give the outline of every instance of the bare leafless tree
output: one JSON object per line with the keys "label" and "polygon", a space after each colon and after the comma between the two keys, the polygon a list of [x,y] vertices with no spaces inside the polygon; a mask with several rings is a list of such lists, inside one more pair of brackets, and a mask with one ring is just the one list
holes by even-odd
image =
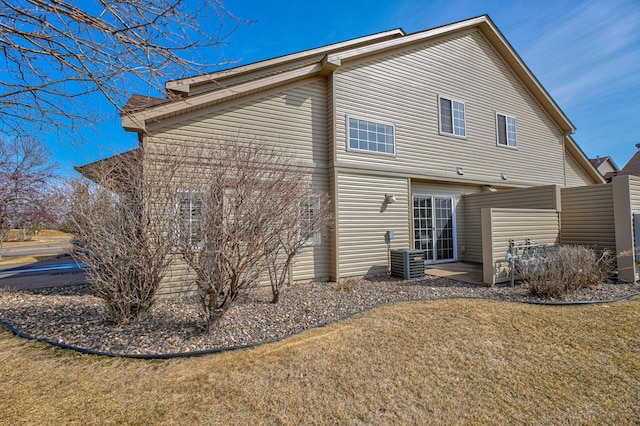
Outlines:
{"label": "bare leafless tree", "polygon": [[11,140],[0,139],[0,258],[2,254],[2,242],[7,232],[12,228],[18,226],[27,219],[27,215],[34,213],[34,208],[43,201],[47,190],[48,182],[55,177],[56,164],[52,160],[46,147],[36,139],[29,137],[19,137]]}
{"label": "bare leafless tree", "polygon": [[273,301],[278,302],[283,287],[287,282],[289,267],[294,258],[313,236],[322,233],[330,215],[328,206],[317,209],[321,201],[327,202],[326,195],[312,191],[310,171],[299,165],[287,154],[259,143],[235,141],[225,143],[218,141],[200,141],[199,145],[207,148],[189,149],[189,177],[181,182],[182,188],[177,193],[179,209],[177,245],[185,261],[194,272],[207,322],[211,324],[221,317],[233,301],[255,288],[261,279],[270,279],[273,292]]}
{"label": "bare leafless tree", "polygon": [[73,182],[72,205],[68,224],[80,244],[80,249],[74,250],[74,257],[87,265],[87,273],[97,295],[102,298],[112,319],[118,324],[126,324],[137,320],[144,316],[155,302],[158,289],[169,268],[173,246],[173,228],[175,208],[171,183],[177,169],[176,164],[155,163],[145,164],[142,148],[83,167],[83,173],[91,178],[97,185],[83,179]]}
{"label": "bare leafless tree", "polygon": [[0,63],[0,129],[6,134],[40,130],[62,129],[70,125],[93,120],[105,113],[92,108],[100,96],[119,108],[138,85],[148,90],[164,92],[162,84],[164,80],[202,72],[222,62],[210,60],[221,57],[209,49],[218,47],[242,21],[231,14],[219,0],[92,0],[0,0],[0,49],[2,56]]}
{"label": "bare leafless tree", "polygon": [[326,236],[333,219],[330,202],[327,195],[314,190],[310,184],[307,176],[299,176],[303,179],[292,180],[288,179],[273,187],[273,191],[270,195],[274,197],[275,205],[269,206],[272,238],[264,243],[265,267],[268,274],[272,292],[272,303],[279,303],[283,291],[290,279],[291,268],[296,257],[303,249],[321,244]]}

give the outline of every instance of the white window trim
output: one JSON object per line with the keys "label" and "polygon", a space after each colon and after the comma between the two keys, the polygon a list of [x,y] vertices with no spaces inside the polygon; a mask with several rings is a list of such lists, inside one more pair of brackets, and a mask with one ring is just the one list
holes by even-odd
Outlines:
{"label": "white window trim", "polygon": [[[411,227],[410,229],[412,237],[415,233],[414,224],[414,218],[413,200],[417,197],[426,198],[424,197],[439,198],[450,198],[452,205],[452,240],[454,259],[436,260],[431,260],[429,261],[425,260],[425,264],[432,264],[445,263],[454,261],[458,261],[457,231],[457,203],[456,205],[457,196],[455,195],[427,193],[413,193],[411,200],[411,213],[410,217],[411,221]],[[413,236],[411,246],[413,246]]]}
{"label": "white window trim", "polygon": [[[175,205],[176,211],[176,219],[180,221],[180,201],[179,197],[183,194],[189,194],[190,211],[193,200],[194,194],[202,194],[202,191],[198,190],[182,189],[178,189],[176,193],[178,198],[177,197]],[[199,241],[194,244],[192,240],[193,233],[191,225],[192,221],[191,216],[189,219],[189,244],[194,248],[198,248]],[[178,234],[181,232],[181,225],[177,223],[175,225],[175,233]],[[204,219],[200,216],[199,221],[201,221]]]}
{"label": "white window trim", "polygon": [[[517,142],[518,138],[517,133],[517,120],[515,116],[499,112],[495,112],[495,117],[496,142],[496,146],[500,147],[517,150]],[[508,132],[506,124],[506,118],[512,118],[516,122],[515,133],[515,145],[509,145],[508,136]],[[499,138],[499,129],[498,116],[501,115],[505,117],[505,129],[507,140],[507,144],[505,145],[500,143]]]}
{"label": "white window trim", "polygon": [[[321,245],[322,242],[321,233],[317,231],[305,241],[304,246],[316,246]],[[319,214],[320,208],[321,198],[318,196],[313,195],[312,198],[316,198],[315,203],[316,207],[316,211],[315,214]],[[306,220],[306,218],[301,218],[302,220]],[[307,201],[308,200],[303,201],[306,203]]]}
{"label": "white window trim", "polygon": [[[394,123],[380,120],[368,117],[350,115],[346,114],[345,117],[346,146],[346,150],[355,152],[364,153],[394,157],[396,156],[396,126]],[[349,120],[351,119],[361,120],[378,124],[387,125],[393,127],[393,153],[382,152],[367,150],[356,148],[350,147],[350,135]]]}
{"label": "white window trim", "polygon": [[[464,101],[445,95],[438,95],[437,103],[438,105],[438,133],[443,136],[448,136],[464,140],[468,139],[467,138],[467,131],[466,122],[467,120],[466,105]],[[452,110],[452,132],[450,133],[442,131],[441,120],[441,114],[442,116],[441,107],[441,99],[447,100],[451,102]],[[453,102],[456,102],[462,104],[464,108],[464,136],[458,135],[457,136],[453,130],[454,128],[453,107]]]}

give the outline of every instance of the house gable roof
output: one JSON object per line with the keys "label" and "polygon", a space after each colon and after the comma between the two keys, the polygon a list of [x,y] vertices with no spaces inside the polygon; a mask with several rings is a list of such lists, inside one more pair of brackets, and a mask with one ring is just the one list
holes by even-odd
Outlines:
{"label": "house gable roof", "polygon": [[595,167],[598,168],[604,164],[608,162],[611,167],[617,171],[620,170],[620,169],[610,156],[606,156],[602,157],[598,157],[590,160]]}
{"label": "house gable roof", "polygon": [[640,150],[634,153],[634,154],[625,165],[622,169],[618,171],[615,175],[627,175],[640,176]]}
{"label": "house gable roof", "polygon": [[396,29],[370,35],[328,45],[281,56],[245,65],[211,73],[169,81],[164,85],[168,91],[177,92],[185,94],[189,94],[190,90],[195,86],[217,82],[224,86],[224,80],[232,77],[236,77],[240,75],[254,73],[261,70],[279,65],[296,62],[302,59],[319,55],[319,60],[327,54],[364,45],[383,41],[395,38],[402,37],[406,35],[401,28]]}
{"label": "house gable roof", "polygon": [[[481,33],[527,89],[565,134],[566,149],[595,182],[604,182],[603,177],[569,135],[575,132],[576,128],[533,74],[486,14],[478,17],[407,35],[401,30],[394,30],[267,60],[224,71],[168,82],[166,86],[169,91],[182,92],[184,96],[180,99],[158,105],[143,110],[123,114],[123,128],[132,131],[143,132],[147,130],[147,124],[159,121],[249,95],[317,76],[328,75],[343,64],[372,55],[376,55],[464,31],[476,30]],[[208,84],[243,74],[247,77],[240,82],[227,84],[222,81],[218,88],[188,96],[190,89],[201,84]],[[289,63],[293,63],[291,69],[264,76],[263,71],[267,68]],[[256,73],[257,77],[251,78],[251,73]],[[308,61],[312,56],[314,61]]]}
{"label": "house gable roof", "polygon": [[433,38],[461,31],[477,28],[486,38],[537,100],[566,134],[575,133],[575,127],[534,76],[487,15],[407,35],[401,30],[394,30],[281,57],[244,66],[233,69],[166,83],[169,90],[188,91],[192,85],[208,83],[234,75],[250,73],[282,63],[304,59],[314,55],[323,54],[321,59],[309,65],[228,86],[221,84],[220,88],[130,113],[123,114],[123,128],[133,131],[145,131],[147,123],[203,108],[232,99],[318,75],[327,75],[345,62],[426,41]]}

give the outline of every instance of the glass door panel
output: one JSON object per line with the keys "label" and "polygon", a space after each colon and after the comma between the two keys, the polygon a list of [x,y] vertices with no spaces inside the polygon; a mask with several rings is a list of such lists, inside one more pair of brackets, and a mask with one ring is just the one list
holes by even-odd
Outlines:
{"label": "glass door panel", "polygon": [[434,261],[455,260],[453,218],[453,202],[451,197],[418,196],[414,196],[413,201],[414,239],[414,248],[424,250],[426,261]]}
{"label": "glass door panel", "polygon": [[413,218],[414,216],[414,248],[425,250],[425,260],[433,260],[433,222],[432,201],[430,197],[414,197]]}
{"label": "glass door panel", "polygon": [[453,223],[453,215],[452,202],[451,198],[434,198],[435,206],[434,212],[435,216],[436,251],[436,260],[452,260],[456,257],[454,256]]}

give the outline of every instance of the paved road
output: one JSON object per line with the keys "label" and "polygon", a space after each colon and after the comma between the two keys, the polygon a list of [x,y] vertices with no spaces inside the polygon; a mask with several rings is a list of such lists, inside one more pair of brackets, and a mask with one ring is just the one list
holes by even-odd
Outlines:
{"label": "paved road", "polygon": [[6,288],[19,290],[22,289],[33,289],[47,287],[53,287],[85,283],[87,282],[84,271],[68,256],[62,257],[24,265],[3,265],[0,268],[0,289]]}
{"label": "paved road", "polygon": [[64,253],[68,250],[70,243],[68,240],[58,240],[60,241],[55,241],[32,243],[25,243],[24,245],[12,246],[3,246],[2,251],[2,257],[6,258],[22,256],[43,255],[56,255]]}
{"label": "paved road", "polygon": [[87,266],[83,263],[79,264],[76,262],[67,258],[64,258],[46,264],[38,263],[34,263],[7,268],[0,271],[0,278],[11,276],[29,277],[30,276],[46,275],[66,273],[75,273],[80,272]]}

